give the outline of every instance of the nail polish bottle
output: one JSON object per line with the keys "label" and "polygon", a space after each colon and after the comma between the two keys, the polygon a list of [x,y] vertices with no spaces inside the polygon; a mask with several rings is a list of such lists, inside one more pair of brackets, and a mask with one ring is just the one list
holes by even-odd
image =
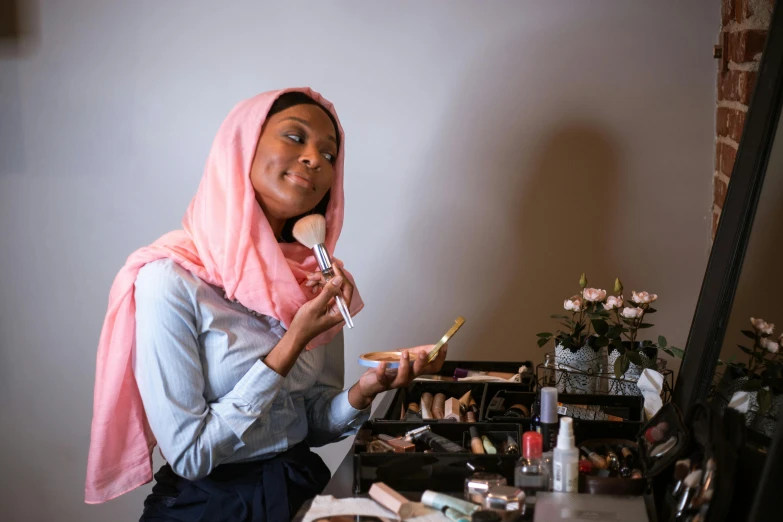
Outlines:
{"label": "nail polish bottle", "polygon": [[548,491],[549,487],[549,478],[547,470],[542,461],[542,445],[543,441],[540,433],[529,431],[523,434],[523,455],[518,461],[515,470],[515,478],[514,485],[522,489],[525,494],[526,514],[531,513],[535,506],[536,496],[537,491]]}

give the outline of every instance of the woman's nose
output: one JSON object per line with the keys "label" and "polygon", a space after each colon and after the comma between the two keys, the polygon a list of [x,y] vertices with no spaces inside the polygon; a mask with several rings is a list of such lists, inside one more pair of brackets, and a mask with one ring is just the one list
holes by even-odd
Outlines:
{"label": "woman's nose", "polygon": [[309,169],[314,170],[320,170],[323,159],[320,153],[316,148],[310,147],[306,147],[301,156],[300,157],[299,161]]}

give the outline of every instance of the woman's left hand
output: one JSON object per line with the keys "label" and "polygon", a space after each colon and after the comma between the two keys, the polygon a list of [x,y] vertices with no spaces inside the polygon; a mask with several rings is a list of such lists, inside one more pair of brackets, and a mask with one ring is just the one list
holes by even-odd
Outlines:
{"label": "woman's left hand", "polygon": [[[439,372],[446,358],[448,345],[444,343],[437,356],[430,364],[426,362],[427,355],[434,345],[428,345],[402,350],[399,368],[387,369],[385,361],[381,363],[377,368],[366,370],[354,387],[368,405],[378,393],[389,390],[408,386],[417,376],[425,374],[435,374]],[[409,361],[409,352],[417,355],[412,365]]]}
{"label": "woman's left hand", "polygon": [[[341,267],[335,262],[332,266],[335,273],[335,277],[342,276],[343,280],[342,289],[342,295],[345,302],[349,309],[351,303],[354,291],[354,287],[349,278],[346,277]],[[307,274],[307,280],[305,283],[305,287],[310,288],[313,294],[319,294],[327,282],[324,278],[321,271]]]}

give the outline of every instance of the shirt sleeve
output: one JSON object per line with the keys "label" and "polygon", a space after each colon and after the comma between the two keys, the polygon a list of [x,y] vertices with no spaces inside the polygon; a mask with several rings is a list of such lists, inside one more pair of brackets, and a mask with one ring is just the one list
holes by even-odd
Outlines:
{"label": "shirt sleeve", "polygon": [[135,285],[136,319],[136,340],[134,372],[149,423],[164,456],[177,474],[189,480],[195,480],[206,476],[219,464],[245,445],[247,432],[259,418],[269,413],[274,399],[285,379],[266,366],[262,360],[257,360],[237,383],[231,391],[213,402],[207,403],[204,397],[205,381],[200,358],[196,309],[195,288],[183,275],[194,277],[172,262],[154,262],[140,269]]}
{"label": "shirt sleeve", "polygon": [[361,425],[369,418],[371,407],[360,410],[352,407],[348,399],[348,390],[343,390],[344,384],[344,342],[343,333],[341,330],[334,339],[327,345],[316,349],[326,350],[326,358],[323,370],[314,385],[305,395],[305,405],[308,421],[308,430],[307,443],[314,447],[322,446],[356,433]]}

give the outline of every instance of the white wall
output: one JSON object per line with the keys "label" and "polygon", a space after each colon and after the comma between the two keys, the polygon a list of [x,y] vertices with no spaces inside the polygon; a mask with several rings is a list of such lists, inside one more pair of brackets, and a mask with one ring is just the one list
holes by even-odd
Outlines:
{"label": "white wall", "polygon": [[[451,359],[543,359],[533,334],[552,327],[550,317],[575,290],[580,271],[587,271],[592,284],[608,286],[618,274],[629,288],[659,293],[658,330],[680,346],[684,345],[707,258],[713,162],[715,64],[710,52],[719,26],[719,2],[408,2],[230,3],[85,1],[41,1],[33,15],[31,32],[19,43],[0,42],[0,324],[1,507],[8,522],[137,520],[147,487],[100,507],[81,504],[91,413],[95,350],[111,281],[128,253],[177,226],[197,186],[214,132],[233,104],[258,92],[290,85],[312,85],[335,103],[347,132],[346,221],[338,254],[354,272],[368,306],[347,336],[347,379],[357,379],[361,369],[352,362],[361,352],[434,342],[458,314],[468,321],[452,345]],[[333,468],[347,449],[345,442],[323,452]]]}

